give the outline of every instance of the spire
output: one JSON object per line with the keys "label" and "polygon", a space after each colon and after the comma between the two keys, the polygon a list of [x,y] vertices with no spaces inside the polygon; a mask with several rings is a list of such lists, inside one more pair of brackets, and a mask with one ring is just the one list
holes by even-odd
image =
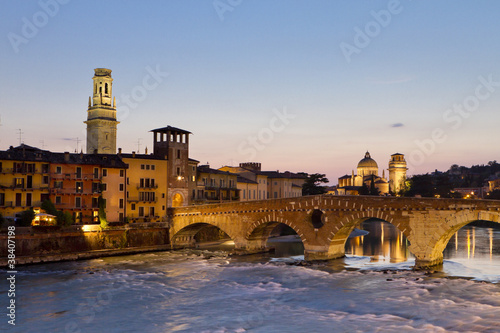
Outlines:
{"label": "spire", "polygon": [[382,178],[385,179],[385,169],[383,169]]}

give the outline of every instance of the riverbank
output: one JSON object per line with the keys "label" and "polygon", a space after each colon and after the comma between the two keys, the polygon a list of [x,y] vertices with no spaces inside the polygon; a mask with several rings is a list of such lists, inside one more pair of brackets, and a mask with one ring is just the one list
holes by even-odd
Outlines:
{"label": "riverbank", "polygon": [[[155,224],[139,225],[129,225],[118,227],[113,227],[102,230],[98,225],[74,226],[70,228],[62,228],[53,230],[36,228],[16,228],[9,237],[5,231],[0,234],[0,265],[6,266],[9,255],[15,255],[16,264],[20,265],[96,258],[100,257],[133,254],[145,252],[167,250],[171,249],[169,238],[169,230],[165,225]],[[8,248],[7,241],[11,243]]]}
{"label": "riverbank", "polygon": [[[113,256],[129,255],[149,252],[164,251],[171,249],[170,245],[159,245],[155,246],[151,246],[117,249],[109,249],[97,250],[73,253],[47,254],[43,255],[21,256],[16,258],[16,266],[25,265],[45,263],[69,261],[93,259],[97,258]],[[0,266],[5,267],[7,266],[7,258],[0,258]]]}

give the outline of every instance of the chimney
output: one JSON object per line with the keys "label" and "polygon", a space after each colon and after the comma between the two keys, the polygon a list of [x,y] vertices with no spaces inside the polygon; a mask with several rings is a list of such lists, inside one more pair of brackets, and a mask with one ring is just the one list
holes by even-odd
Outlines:
{"label": "chimney", "polygon": [[64,152],[64,158],[65,162],[69,162],[69,156],[70,158],[69,152]]}
{"label": "chimney", "polygon": [[148,153],[148,150],[146,146],[145,148],[145,155],[149,154]]}
{"label": "chimney", "polygon": [[135,153],[136,155],[135,151],[132,151],[132,158],[135,158]]}
{"label": "chimney", "polygon": [[118,148],[118,155],[121,155],[122,151],[122,148]]}

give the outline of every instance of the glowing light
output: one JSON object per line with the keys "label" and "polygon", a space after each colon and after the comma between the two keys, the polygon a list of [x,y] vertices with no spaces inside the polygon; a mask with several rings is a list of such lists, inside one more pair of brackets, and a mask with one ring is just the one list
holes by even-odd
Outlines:
{"label": "glowing light", "polygon": [[490,228],[488,231],[489,233],[489,247],[490,261],[492,260],[493,244],[493,229]]}
{"label": "glowing light", "polygon": [[470,250],[471,245],[470,238],[470,230],[467,230],[467,247],[468,259],[470,259],[470,252],[471,248]]}
{"label": "glowing light", "polygon": [[474,258],[475,252],[475,228],[473,228],[472,233],[472,258]]}

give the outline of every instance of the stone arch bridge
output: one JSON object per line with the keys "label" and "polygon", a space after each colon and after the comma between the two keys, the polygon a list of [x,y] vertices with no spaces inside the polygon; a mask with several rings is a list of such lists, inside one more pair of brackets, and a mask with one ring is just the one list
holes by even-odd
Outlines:
{"label": "stone arch bridge", "polygon": [[177,247],[194,245],[194,235],[206,225],[216,226],[227,234],[235,243],[235,248],[249,251],[265,249],[267,240],[273,229],[280,223],[288,225],[300,236],[304,246],[305,260],[325,260],[339,258],[345,256],[345,243],[352,230],[363,221],[372,218],[381,219],[394,225],[406,236],[410,243],[409,249],[416,258],[416,268],[423,268],[441,264],[443,260],[443,251],[453,234],[468,223],[478,220],[500,222],[500,201],[492,200],[478,200],[355,196],[342,196],[318,195],[283,199],[215,204],[173,208],[169,212],[171,245]]}

